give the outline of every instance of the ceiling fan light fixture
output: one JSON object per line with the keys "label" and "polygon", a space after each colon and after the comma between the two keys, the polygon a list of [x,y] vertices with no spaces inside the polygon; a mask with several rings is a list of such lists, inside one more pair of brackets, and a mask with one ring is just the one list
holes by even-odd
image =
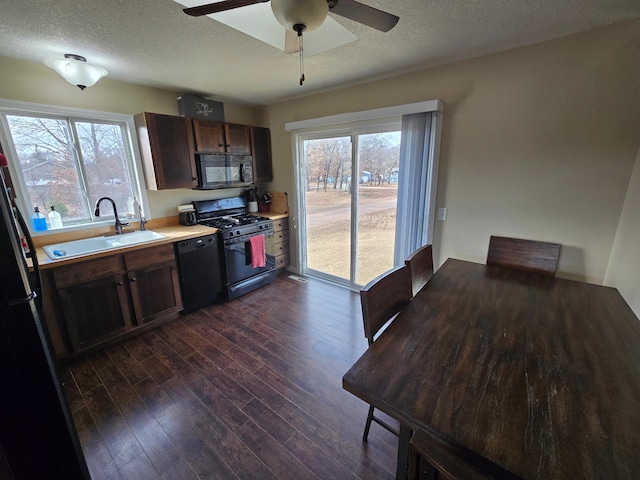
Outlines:
{"label": "ceiling fan light fixture", "polygon": [[304,33],[312,31],[317,28],[323,23],[327,16],[329,8],[326,0],[271,0],[271,6],[274,16],[281,25],[288,29],[294,29],[294,25],[303,25],[305,28]]}
{"label": "ceiling fan light fixture", "polygon": [[87,63],[85,58],[79,55],[73,54],[65,54],[63,58],[48,58],[44,59],[43,63],[57,72],[69,83],[77,86],[82,90],[93,85],[101,78],[109,74],[107,70],[101,67],[95,66]]}

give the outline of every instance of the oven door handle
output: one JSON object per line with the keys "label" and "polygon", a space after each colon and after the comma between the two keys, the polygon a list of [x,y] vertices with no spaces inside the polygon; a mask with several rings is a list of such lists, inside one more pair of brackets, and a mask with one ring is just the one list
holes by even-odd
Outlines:
{"label": "oven door handle", "polygon": [[260,232],[255,234],[247,235],[240,237],[224,239],[224,245],[233,245],[241,243],[249,242],[249,238],[259,235],[264,235],[266,236],[274,234],[272,230],[268,230],[266,231]]}
{"label": "oven door handle", "polygon": [[235,245],[241,243],[245,243],[249,241],[250,236],[245,236],[241,237],[225,239],[224,241],[224,245]]}

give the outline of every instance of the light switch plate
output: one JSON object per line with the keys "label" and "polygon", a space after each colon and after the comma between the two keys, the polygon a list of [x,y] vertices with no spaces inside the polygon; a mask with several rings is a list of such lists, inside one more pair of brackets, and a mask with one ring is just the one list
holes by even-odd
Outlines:
{"label": "light switch plate", "polygon": [[438,211],[438,220],[445,221],[447,218],[447,208],[439,208]]}

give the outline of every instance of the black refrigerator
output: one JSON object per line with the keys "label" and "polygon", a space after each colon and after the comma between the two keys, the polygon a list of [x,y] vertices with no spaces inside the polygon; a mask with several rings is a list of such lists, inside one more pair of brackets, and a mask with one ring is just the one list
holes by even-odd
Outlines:
{"label": "black refrigerator", "polygon": [[5,181],[3,168],[0,168],[1,187],[0,196],[0,443],[0,479],[89,479],[90,477],[66,400],[61,388],[53,358],[47,331],[39,306],[39,274],[36,266],[33,272],[29,271],[18,232],[29,235],[24,227],[18,229]]}

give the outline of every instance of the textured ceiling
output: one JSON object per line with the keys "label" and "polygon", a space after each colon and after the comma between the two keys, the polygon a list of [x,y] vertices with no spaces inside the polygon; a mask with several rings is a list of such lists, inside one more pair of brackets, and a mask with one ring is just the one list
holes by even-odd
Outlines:
{"label": "textured ceiling", "polygon": [[0,0],[0,55],[40,63],[44,57],[73,53],[87,57],[88,61],[108,69],[110,78],[132,83],[159,87],[182,93],[190,92],[216,99],[266,105],[280,100],[369,80],[398,72],[438,65],[547,40],[614,23],[640,17],[640,0],[402,0],[393,1],[359,0],[369,5],[400,16],[399,24],[388,33],[383,33],[337,16],[331,16],[359,38],[355,42],[312,56],[305,61],[306,82],[299,86],[299,59],[207,17],[194,18],[183,14],[181,5],[172,0]]}

